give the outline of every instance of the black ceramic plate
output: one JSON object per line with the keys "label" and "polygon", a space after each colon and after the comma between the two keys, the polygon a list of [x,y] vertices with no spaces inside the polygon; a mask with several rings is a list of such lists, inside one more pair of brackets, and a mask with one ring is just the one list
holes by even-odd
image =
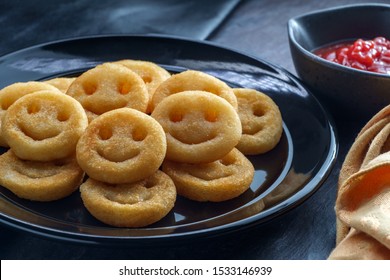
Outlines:
{"label": "black ceramic plate", "polygon": [[0,88],[12,83],[33,80],[44,80],[52,77],[74,75],[103,62],[128,58],[151,61],[161,65],[173,73],[188,69],[200,70],[218,77],[234,87],[244,87],[257,89],[269,95],[279,105],[284,121],[284,132],[281,140],[277,147],[267,154],[249,157],[256,169],[255,178],[249,190],[236,199],[219,203],[198,203],[179,197],[173,210],[163,219],[157,223],[145,228],[134,229],[114,228],[103,224],[93,218],[84,208],[78,192],[60,201],[44,203],[26,201],[18,198],[6,189],[0,186],[0,221],[7,225],[37,234],[49,237],[88,243],[142,245],[159,242],[182,241],[195,237],[207,237],[235,231],[259,224],[283,214],[309,197],[324,181],[333,165],[337,152],[337,145],[334,127],[327,114],[315,98],[289,73],[264,61],[224,48],[206,42],[192,41],[179,38],[154,36],[103,36],[97,37],[80,38],[43,44],[8,54],[0,58]]}

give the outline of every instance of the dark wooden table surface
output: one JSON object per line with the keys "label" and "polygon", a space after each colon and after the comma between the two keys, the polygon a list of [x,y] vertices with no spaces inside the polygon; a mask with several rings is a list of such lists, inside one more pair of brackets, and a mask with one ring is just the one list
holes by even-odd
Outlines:
{"label": "dark wooden table surface", "polygon": [[[156,33],[179,35],[195,39],[208,40],[266,60],[295,74],[293,63],[290,55],[287,36],[287,22],[290,18],[313,10],[354,3],[362,3],[368,1],[336,0],[325,1],[307,0],[211,1],[111,1],[105,5],[102,1],[39,1],[1,1],[0,6],[0,22],[2,23],[0,53],[4,53],[38,43],[76,36],[97,34]],[[165,247],[138,248],[134,249],[117,247],[113,248],[74,244],[45,238],[6,227],[0,225],[0,259],[326,259],[335,244],[335,217],[333,208],[335,199],[338,174],[342,162],[356,135],[366,120],[358,121],[347,121],[335,119],[339,140],[339,152],[337,161],[329,177],[317,192],[297,208],[270,223],[244,231],[209,240],[193,240],[185,244],[172,245]],[[215,2],[210,7],[207,2]],[[389,4],[390,1],[377,1]],[[154,24],[159,28],[150,28]]]}

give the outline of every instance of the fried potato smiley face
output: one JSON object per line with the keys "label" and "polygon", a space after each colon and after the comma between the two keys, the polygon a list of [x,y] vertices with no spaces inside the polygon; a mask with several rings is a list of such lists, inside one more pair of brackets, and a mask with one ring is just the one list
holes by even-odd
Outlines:
{"label": "fried potato smiley face", "polygon": [[213,162],[204,164],[193,164],[181,163],[165,160],[161,169],[171,177],[175,184],[178,194],[192,200],[199,201],[207,201],[218,202],[228,200],[236,197],[242,194],[249,188],[253,178],[255,170],[251,162],[237,149],[233,149],[232,151],[222,158]]}
{"label": "fried potato smiley face", "polygon": [[174,184],[170,177],[161,171],[158,170],[148,178],[132,183],[112,185],[94,180],[90,178],[80,187],[81,196],[84,204],[88,211],[97,219],[107,224],[119,227],[143,227],[158,221],[168,214],[174,206],[176,199],[176,189]]}
{"label": "fried potato smiley face", "polygon": [[279,143],[283,130],[283,122],[280,110],[274,101],[268,96],[263,93],[253,89],[239,88],[233,89],[238,101],[238,112],[242,126],[242,136],[237,147],[241,152],[247,155],[263,154],[271,150]]}
{"label": "fried potato smiley face", "polygon": [[74,99],[57,91],[40,91],[25,96],[19,99],[12,105],[8,109],[3,118],[2,133],[6,141],[17,156],[22,159],[37,161],[47,161],[64,158],[74,154],[77,142],[84,131],[88,124],[87,117],[84,110],[80,104]]}
{"label": "fried potato smiley face", "polygon": [[98,116],[108,111],[125,107],[135,109],[145,113],[149,100],[148,92],[145,84],[141,77],[134,72],[124,66],[113,63],[104,63],[81,74],[69,87],[66,93],[80,102],[86,111],[89,121],[91,121]]}
{"label": "fried potato smiley face", "polygon": [[191,163],[205,163],[214,161],[222,157],[231,151],[238,142],[241,136],[241,124],[237,113],[233,107],[224,99],[208,92],[198,91],[186,91],[166,97],[153,111],[152,116],[162,125],[167,136],[167,159],[180,162]]}
{"label": "fried potato smiley face", "polygon": [[127,108],[122,108],[105,113],[100,116],[91,122],[77,145],[76,154],[79,164],[91,178],[104,182],[113,184],[130,183],[146,178],[155,172],[160,166],[166,154],[166,140],[164,132],[161,126],[152,118],[148,115],[133,109]]}
{"label": "fried potato smiley face", "polygon": [[46,84],[48,83],[31,81],[29,82],[22,82],[14,83],[0,90],[0,146],[9,147],[2,135],[1,130],[2,117],[10,106],[17,100],[22,97],[28,94],[43,90],[52,90],[56,91],[57,89],[52,85]]}
{"label": "fried potato smiley face", "polygon": [[0,156],[0,184],[11,191],[20,198],[27,199],[34,201],[52,201],[64,198],[72,193],[78,188],[82,181],[84,176],[84,171],[78,165],[74,156],[54,161],[43,162],[22,160],[15,156],[11,149]]}

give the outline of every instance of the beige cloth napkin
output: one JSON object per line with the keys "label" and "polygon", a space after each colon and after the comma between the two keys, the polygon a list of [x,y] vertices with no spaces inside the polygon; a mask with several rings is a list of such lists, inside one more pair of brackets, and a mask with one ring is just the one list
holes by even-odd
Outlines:
{"label": "beige cloth napkin", "polygon": [[328,259],[390,259],[390,136],[390,105],[375,115],[361,130],[347,155],[340,171],[337,198],[335,207],[337,219],[337,228],[336,247]]}

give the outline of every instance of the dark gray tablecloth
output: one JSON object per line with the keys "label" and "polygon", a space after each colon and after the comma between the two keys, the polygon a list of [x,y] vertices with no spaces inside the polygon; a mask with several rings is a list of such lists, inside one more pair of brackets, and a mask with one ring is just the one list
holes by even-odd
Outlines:
{"label": "dark gray tablecloth", "polygon": [[187,37],[197,39],[205,39],[219,26],[240,1],[236,0],[215,0],[211,1],[205,0],[191,1],[169,0],[158,1],[154,0],[112,0],[108,1],[86,0],[69,1],[32,0],[28,1],[0,1],[0,36],[1,40],[0,49],[0,54],[36,44],[60,39],[87,35],[116,34],[167,34]]}

